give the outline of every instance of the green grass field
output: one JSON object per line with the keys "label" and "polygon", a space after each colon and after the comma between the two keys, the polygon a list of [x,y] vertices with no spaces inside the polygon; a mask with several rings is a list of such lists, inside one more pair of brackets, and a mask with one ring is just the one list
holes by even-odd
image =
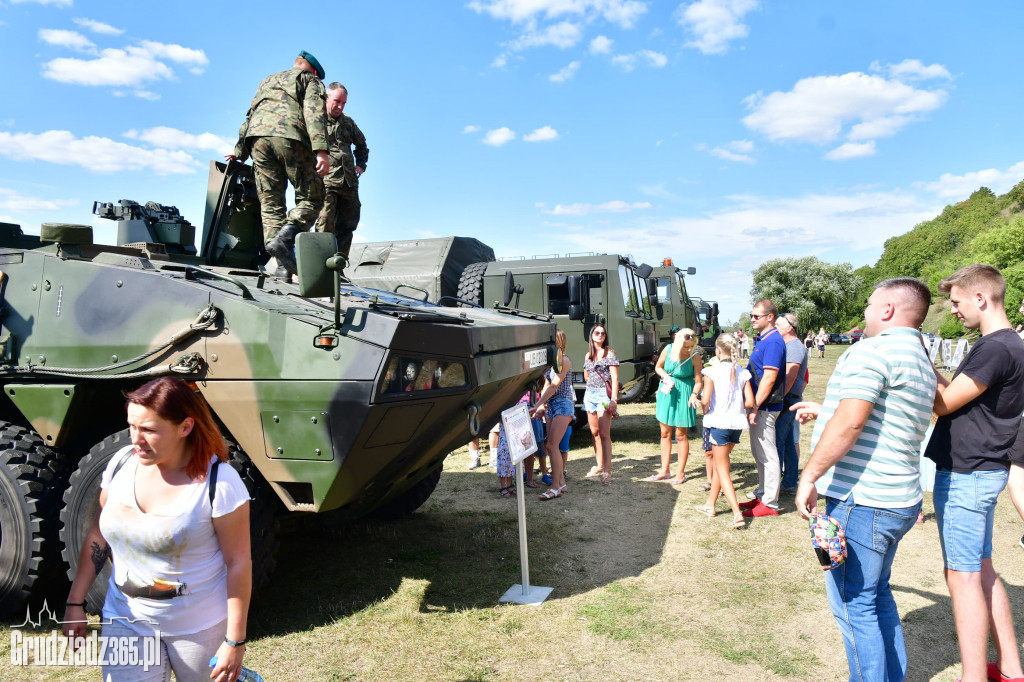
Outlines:
{"label": "green grass field", "polygon": [[[692,480],[681,486],[642,481],[659,466],[654,402],[624,406],[613,428],[613,482],[605,485],[583,478],[593,461],[589,434],[580,429],[572,437],[569,492],[562,498],[542,503],[526,488],[531,583],[555,588],[541,607],[498,604],[499,597],[520,579],[516,503],[497,495],[497,478],[486,468],[470,471],[465,449],[448,458],[438,490],[420,511],[400,523],[363,521],[338,529],[307,528],[284,538],[274,579],[251,610],[247,664],[270,682],[336,680],[573,680],[838,679],[847,676],[842,644],[825,600],[823,575],[811,549],[806,524],[796,515],[791,496],[782,496],[782,516],[752,522],[745,530],[731,530],[725,499],[719,501],[720,516],[710,519],[692,509],[704,500],[704,457],[694,434],[687,472]],[[952,680],[959,676],[958,651],[929,494],[925,496],[926,523],[911,531],[900,546],[892,580],[903,619],[910,661],[910,680]],[[1024,555],[1017,543],[1023,526],[1005,494],[998,511],[994,561],[1006,581],[1020,626],[1024,609]],[[0,680],[98,680],[98,670],[15,668],[10,663],[10,626],[0,628]],[[746,436],[734,452],[733,476],[741,495],[757,483]],[[819,399],[842,347],[829,347],[826,360],[812,359],[808,398]],[[809,454],[810,427],[802,433],[803,461]]]}

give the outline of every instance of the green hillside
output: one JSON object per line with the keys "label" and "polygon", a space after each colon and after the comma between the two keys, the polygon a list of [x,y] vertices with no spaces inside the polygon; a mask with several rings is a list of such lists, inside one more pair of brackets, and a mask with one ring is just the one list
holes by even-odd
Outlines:
{"label": "green hillside", "polygon": [[[1024,180],[1005,194],[997,197],[988,187],[981,187],[966,200],[946,207],[937,218],[916,225],[910,232],[886,240],[883,254],[873,267],[865,266],[854,272],[862,278],[863,284],[857,300],[857,309],[862,310],[874,282],[892,276],[911,276],[921,278],[934,290],[940,280],[964,265],[975,263],[988,263],[1000,269],[1007,278],[1007,311],[1013,325],[1024,321],[1018,310],[1024,291]],[[964,335],[964,331],[960,323],[948,315],[949,302],[938,296],[925,324],[925,329],[949,337]]]}

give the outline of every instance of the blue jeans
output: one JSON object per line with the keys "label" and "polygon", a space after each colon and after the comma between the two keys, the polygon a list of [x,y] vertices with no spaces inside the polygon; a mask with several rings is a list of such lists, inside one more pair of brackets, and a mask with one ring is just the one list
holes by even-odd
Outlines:
{"label": "blue jeans", "polygon": [[794,426],[795,420],[795,413],[784,408],[777,418],[776,423],[776,445],[782,470],[781,486],[785,488],[796,488],[799,481],[799,456],[796,449]]}
{"label": "blue jeans", "polygon": [[998,497],[1006,485],[1009,471],[1003,469],[978,471],[966,473],[954,472],[943,469],[936,471],[933,496],[936,518],[940,533],[940,543],[946,568],[963,572],[981,572],[983,559],[991,559],[994,513]]}
{"label": "blue jeans", "polygon": [[826,585],[829,604],[844,641],[847,656],[851,682],[902,681],[907,674],[907,658],[900,619],[890,586],[891,566],[900,540],[915,524],[922,503],[903,508],[885,509],[856,505],[852,495],[845,501],[826,497],[826,511],[844,527],[847,539],[848,557],[844,563],[826,573]]}

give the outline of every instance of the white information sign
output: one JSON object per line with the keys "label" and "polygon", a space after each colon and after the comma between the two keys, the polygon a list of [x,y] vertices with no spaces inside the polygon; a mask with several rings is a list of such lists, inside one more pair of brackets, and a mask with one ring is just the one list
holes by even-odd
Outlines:
{"label": "white information sign", "polygon": [[942,354],[943,364],[946,368],[951,366],[952,345],[952,340],[947,338],[942,340]]}
{"label": "white information sign", "polygon": [[936,359],[940,345],[941,345],[941,339],[937,338],[933,338],[931,341],[931,345],[929,355],[930,360],[934,363]]}
{"label": "white information sign", "polygon": [[527,457],[535,453],[538,449],[527,405],[524,403],[520,403],[503,411],[501,417],[505,432],[506,440],[509,447],[512,462],[517,465]]}
{"label": "white information sign", "polygon": [[958,340],[953,354],[951,367],[957,367],[963,359],[968,346],[967,338],[962,338]]}

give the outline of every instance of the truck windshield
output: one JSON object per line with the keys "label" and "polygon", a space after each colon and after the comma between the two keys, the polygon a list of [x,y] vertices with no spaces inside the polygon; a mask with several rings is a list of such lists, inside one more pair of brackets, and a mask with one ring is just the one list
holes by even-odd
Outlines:
{"label": "truck windshield", "polygon": [[619,279],[622,290],[623,300],[625,311],[627,315],[636,316],[640,316],[636,286],[631,269],[626,265],[620,262],[619,269]]}

